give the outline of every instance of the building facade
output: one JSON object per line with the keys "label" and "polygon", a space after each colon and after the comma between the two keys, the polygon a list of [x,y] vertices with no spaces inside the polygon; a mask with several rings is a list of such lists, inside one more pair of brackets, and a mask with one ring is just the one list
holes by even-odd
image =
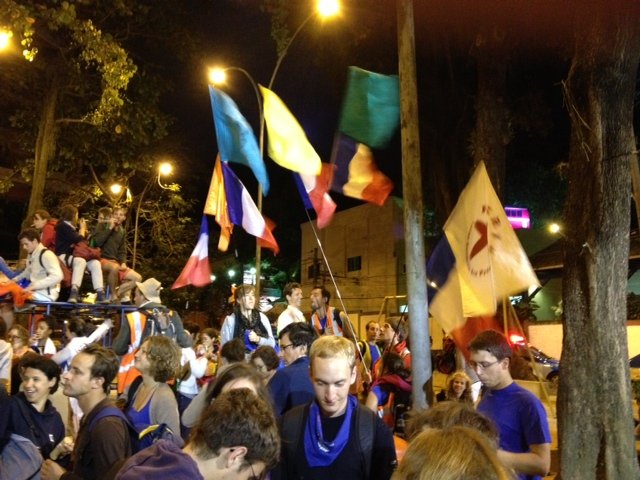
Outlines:
{"label": "building facade", "polygon": [[[307,222],[301,225],[301,284],[306,298],[314,285],[325,285],[333,296],[331,304],[341,309],[340,303],[335,296],[335,288],[332,283],[329,268],[332,272],[342,297],[346,311],[351,315],[367,316],[379,313],[386,297],[406,294],[403,215],[399,200],[390,197],[382,207],[370,204],[365,204],[336,213],[328,226],[321,230]],[[326,264],[316,238],[316,232],[327,259]],[[310,307],[308,297],[303,304],[303,310],[309,311]],[[398,311],[393,304],[390,309]]]}

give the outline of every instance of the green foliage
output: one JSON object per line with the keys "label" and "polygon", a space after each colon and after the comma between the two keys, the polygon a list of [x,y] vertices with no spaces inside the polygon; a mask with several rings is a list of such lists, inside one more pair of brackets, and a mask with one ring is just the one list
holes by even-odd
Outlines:
{"label": "green foliage", "polygon": [[90,19],[73,26],[73,37],[82,49],[80,54],[83,61],[89,66],[95,66],[101,77],[103,84],[102,94],[97,108],[85,116],[84,120],[95,125],[101,125],[108,119],[117,113],[124,103],[121,95],[126,89],[137,68],[128,56],[126,51],[109,35],[103,35],[102,31],[94,26]]}
{"label": "green foliage", "polygon": [[284,0],[264,0],[263,2],[262,9],[270,15],[271,21],[271,35],[276,44],[276,51],[278,56],[282,55],[285,51],[291,37],[291,33],[288,26],[288,22],[291,10],[290,1]]}

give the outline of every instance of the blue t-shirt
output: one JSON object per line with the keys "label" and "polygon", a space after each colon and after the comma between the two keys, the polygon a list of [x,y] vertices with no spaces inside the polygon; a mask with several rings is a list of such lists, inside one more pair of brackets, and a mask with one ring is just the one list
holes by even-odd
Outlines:
{"label": "blue t-shirt", "polygon": [[[529,445],[551,443],[551,437],[546,412],[540,400],[533,394],[514,382],[506,388],[499,390],[488,390],[478,406],[478,411],[489,417],[496,423],[499,433],[499,448],[506,451],[516,453],[525,453],[530,452]],[[522,480],[539,480],[543,477],[519,474],[518,478]]]}

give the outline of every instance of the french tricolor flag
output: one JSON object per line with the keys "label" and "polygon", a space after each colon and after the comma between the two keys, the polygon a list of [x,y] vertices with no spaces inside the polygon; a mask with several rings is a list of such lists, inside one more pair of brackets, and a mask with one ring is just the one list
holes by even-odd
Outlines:
{"label": "french tricolor flag", "polygon": [[293,173],[300,194],[306,209],[312,208],[316,211],[318,228],[322,229],[329,224],[336,209],[336,205],[328,193],[332,180],[334,166],[323,162],[320,176],[318,176],[300,173],[300,174]]}
{"label": "french tricolor flag", "polygon": [[269,226],[253,201],[250,195],[244,186],[236,176],[226,162],[221,162],[227,201],[227,206],[230,220],[233,224],[242,226],[245,231],[260,239],[263,247],[271,249],[275,254],[279,253],[279,247],[273,235]]}
{"label": "french tricolor flag", "polygon": [[201,287],[211,283],[211,271],[208,256],[209,231],[207,218],[203,215],[198,241],[187,263],[178,277],[170,289],[175,289],[190,285]]}

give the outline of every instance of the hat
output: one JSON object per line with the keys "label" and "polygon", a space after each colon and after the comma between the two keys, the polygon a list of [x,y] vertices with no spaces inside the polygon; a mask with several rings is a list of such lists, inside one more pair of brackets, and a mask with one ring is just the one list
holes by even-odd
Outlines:
{"label": "hat", "polygon": [[160,294],[162,287],[160,282],[154,278],[150,278],[142,282],[136,282],[137,287],[145,298],[149,301],[155,303],[161,303]]}

